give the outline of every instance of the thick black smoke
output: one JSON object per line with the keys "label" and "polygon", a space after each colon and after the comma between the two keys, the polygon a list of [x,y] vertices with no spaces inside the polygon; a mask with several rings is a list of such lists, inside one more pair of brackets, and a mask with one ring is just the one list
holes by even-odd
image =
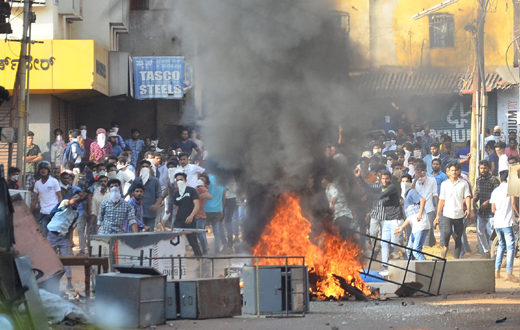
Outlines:
{"label": "thick black smoke", "polygon": [[274,203],[280,193],[290,189],[297,190],[306,184],[308,175],[323,158],[323,150],[327,143],[337,140],[337,124],[347,122],[353,127],[360,117],[353,114],[356,101],[348,91],[348,37],[339,27],[337,14],[334,10],[336,0],[183,0],[171,2],[171,24],[181,44],[187,61],[194,66],[194,89],[199,93],[199,105],[204,113],[202,128],[203,139],[213,164],[220,169],[237,172],[247,188],[250,208],[249,220],[252,228],[249,238],[253,241],[272,211]]}

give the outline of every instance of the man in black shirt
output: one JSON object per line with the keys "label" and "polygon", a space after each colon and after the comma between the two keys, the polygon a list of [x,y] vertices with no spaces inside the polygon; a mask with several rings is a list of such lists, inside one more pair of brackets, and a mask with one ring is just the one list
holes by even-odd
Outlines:
{"label": "man in black shirt", "polygon": [[[196,222],[194,221],[194,217],[197,213],[199,209],[199,198],[195,189],[191,187],[187,186],[187,174],[180,172],[175,174],[175,180],[178,188],[174,196],[174,204],[176,207],[176,215],[174,223],[174,228],[196,228]],[[202,252],[195,233],[186,234],[187,239],[194,252],[195,256],[202,256]]]}
{"label": "man in black shirt", "polygon": [[[378,199],[382,201],[384,207],[386,218],[383,224],[381,239],[387,241],[394,243],[398,243],[398,236],[393,233],[399,227],[403,221],[404,217],[400,203],[400,199],[396,185],[392,184],[392,174],[388,171],[383,172],[381,175],[382,188],[375,188],[371,187],[362,179],[360,170],[356,168],[355,173],[356,177],[360,185],[365,191],[370,199],[374,200]],[[382,270],[387,270],[387,265],[389,254],[389,243],[381,242],[382,256]]]}

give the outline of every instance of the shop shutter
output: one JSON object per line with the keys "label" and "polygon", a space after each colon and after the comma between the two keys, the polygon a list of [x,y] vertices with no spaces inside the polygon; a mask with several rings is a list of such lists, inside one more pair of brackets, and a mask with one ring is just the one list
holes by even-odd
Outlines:
{"label": "shop shutter", "polygon": [[[10,127],[11,102],[4,102],[0,107],[0,127]],[[9,156],[9,143],[0,143],[0,163],[4,165],[5,175],[7,175],[8,164]],[[12,166],[16,166],[16,156],[17,144],[13,142],[13,150],[11,159],[12,161]],[[13,126],[17,128],[17,120],[13,121]]]}

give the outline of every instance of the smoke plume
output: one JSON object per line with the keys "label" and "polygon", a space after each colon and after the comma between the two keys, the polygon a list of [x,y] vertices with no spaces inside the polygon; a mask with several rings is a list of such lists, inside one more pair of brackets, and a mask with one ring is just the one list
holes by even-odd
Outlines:
{"label": "smoke plume", "polygon": [[184,0],[171,2],[171,24],[182,46],[183,54],[194,69],[194,88],[202,89],[202,108],[204,112],[202,135],[211,160],[221,169],[239,170],[249,189],[248,201],[257,200],[253,217],[266,218],[266,210],[271,210],[274,197],[284,189],[282,182],[284,178],[300,178],[301,184],[305,184],[307,176],[316,160],[322,159],[325,145],[337,139],[337,124],[347,120],[352,127],[356,124],[356,116],[350,115],[356,101],[348,91],[348,37],[334,24],[336,0]]}

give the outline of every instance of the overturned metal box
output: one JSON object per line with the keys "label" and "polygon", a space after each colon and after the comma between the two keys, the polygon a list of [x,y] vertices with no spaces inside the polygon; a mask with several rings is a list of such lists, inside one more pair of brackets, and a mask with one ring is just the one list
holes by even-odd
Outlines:
{"label": "overturned metal box", "polygon": [[208,279],[203,279],[181,280],[169,283],[175,283],[175,289],[178,296],[178,310],[181,318],[190,319],[201,319],[231,317],[241,315],[241,305],[240,286],[238,278],[212,278]]}
{"label": "overturned metal box", "polygon": [[243,310],[244,314],[276,314],[303,313],[309,311],[309,292],[308,271],[306,266],[300,266],[291,265],[287,266],[248,266],[243,268],[243,297],[244,303]]}
{"label": "overturned metal box", "polygon": [[131,274],[119,273],[108,273],[97,276],[96,299],[95,307],[96,323],[103,326],[126,328],[131,328],[146,327],[152,325],[165,324],[165,312],[166,276],[162,275]]}

